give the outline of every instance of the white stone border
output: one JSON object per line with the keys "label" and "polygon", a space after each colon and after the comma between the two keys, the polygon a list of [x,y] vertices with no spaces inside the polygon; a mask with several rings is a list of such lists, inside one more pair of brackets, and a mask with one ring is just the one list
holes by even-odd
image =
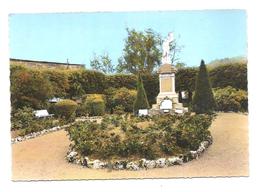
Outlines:
{"label": "white stone border", "polygon": [[103,162],[97,159],[95,160],[91,160],[86,156],[87,157],[82,157],[75,151],[70,149],[67,154],[65,158],[69,163],[77,164],[82,166],[84,167],[96,169],[105,169],[103,168],[118,170],[131,170],[135,171],[140,170],[156,168],[162,168],[177,165],[181,165],[194,159],[198,159],[207,148],[211,145],[213,141],[212,136],[211,136],[206,140],[202,142],[201,141],[199,148],[195,151],[191,151],[185,154],[180,154],[179,156],[175,156],[167,158],[159,158],[155,160],[150,160],[144,159],[144,158],[136,161],[120,160],[119,160],[112,162]]}
{"label": "white stone border", "polygon": [[36,137],[44,135],[48,133],[57,131],[65,128],[71,125],[72,124],[66,124],[68,125],[58,126],[48,129],[45,129],[41,131],[37,132],[33,132],[24,136],[19,136],[15,138],[13,138],[11,139],[11,143],[13,144],[27,140],[32,139]]}
{"label": "white stone border", "polygon": [[58,126],[47,129],[43,129],[42,131],[37,132],[33,132],[28,134],[24,136],[19,136],[15,138],[12,138],[11,140],[11,144],[13,144],[27,140],[35,138],[39,136],[45,135],[45,134],[53,132],[58,131],[65,128],[70,126],[79,121],[84,121],[91,120],[89,121],[97,120],[101,118],[100,116],[92,116],[94,117],[80,118],[75,120],[75,122],[61,126]]}

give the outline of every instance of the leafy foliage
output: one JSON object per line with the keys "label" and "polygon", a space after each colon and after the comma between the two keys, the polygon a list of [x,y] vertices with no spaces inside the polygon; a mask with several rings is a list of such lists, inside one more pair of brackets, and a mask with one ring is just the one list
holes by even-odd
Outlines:
{"label": "leafy foliage", "polygon": [[99,94],[88,94],[85,100],[83,105],[86,107],[86,110],[90,116],[99,116],[104,114],[105,112],[105,102],[103,98],[103,95]]}
{"label": "leafy foliage", "polygon": [[123,87],[123,88],[118,89],[115,93],[113,97],[114,106],[122,106],[124,111],[127,112],[132,112],[133,110],[133,106],[136,96],[137,95],[136,90],[130,90]]}
{"label": "leafy foliage", "polygon": [[142,77],[141,79],[141,75],[139,72],[138,76],[137,87],[137,93],[135,101],[133,107],[134,113],[138,113],[138,110],[141,109],[148,109],[149,107],[149,105],[146,94],[143,84]]}
{"label": "leafy foliage", "polygon": [[68,94],[69,87],[68,72],[65,70],[57,70],[59,69],[54,70],[46,69],[42,71],[42,72],[46,78],[50,81],[50,85],[52,89],[52,93],[54,97],[60,97],[62,98],[67,96]]}
{"label": "leafy foliage", "polygon": [[119,63],[117,67],[118,72],[129,72],[135,74],[136,74],[140,71],[151,74],[154,69],[160,65],[161,54],[162,54],[160,49],[161,39],[159,35],[155,32],[153,30],[149,29],[143,32],[139,32],[133,29],[131,30],[127,28],[128,37],[125,41],[125,46],[123,50],[123,56],[119,59]]}
{"label": "leafy foliage", "polygon": [[30,133],[35,132],[41,131],[41,130],[50,128],[56,126],[58,122],[53,120],[53,118],[35,118],[34,116],[33,109],[28,107],[24,107],[16,110],[13,110],[11,114],[11,129],[14,130],[18,130],[18,134],[19,136],[23,136]]}
{"label": "leafy foliage", "polygon": [[45,77],[43,72],[39,70],[31,70],[27,68],[16,66],[11,66],[11,98],[12,106],[15,108],[21,108],[25,106],[34,108],[38,109],[42,107],[46,106],[46,100],[52,96],[52,89],[50,81]]}
{"label": "leafy foliage", "polygon": [[227,65],[224,65],[214,68],[210,71],[210,76],[213,88],[214,87],[218,87],[223,88],[229,86],[239,89],[247,90],[247,65],[243,64],[231,64]]}
{"label": "leafy foliage", "polygon": [[143,119],[136,124],[135,119],[114,115],[109,116],[105,116],[100,124],[89,122],[78,122],[67,129],[70,139],[74,143],[73,147],[82,155],[92,157],[92,158],[111,159],[119,157],[136,158],[141,158],[154,159],[158,157],[183,153],[186,151],[197,148],[202,141],[207,139],[210,134],[208,129],[213,119],[213,115],[187,115],[183,117],[170,115],[156,116],[151,120]]}
{"label": "leafy foliage", "polygon": [[208,73],[204,62],[202,59],[199,72],[196,79],[196,83],[195,94],[192,103],[193,106],[192,107],[195,112],[199,114],[202,113],[209,113],[213,111],[215,106],[215,102],[208,76]]}
{"label": "leafy foliage", "polygon": [[190,116],[187,115],[183,117],[185,118],[180,119],[179,123],[176,127],[176,134],[177,144],[181,147],[188,147],[189,149],[196,150],[199,146],[200,142],[206,140],[210,134],[209,130],[207,129],[209,128],[214,117],[213,115],[208,115],[198,114],[200,115]]}
{"label": "leafy foliage", "polygon": [[115,71],[114,67],[111,62],[111,60],[108,54],[106,53],[103,55],[98,56],[94,55],[93,59],[90,61],[90,65],[92,68],[92,69],[100,71],[106,74],[113,73]]}
{"label": "leafy foliage", "polygon": [[248,96],[246,91],[242,90],[238,90],[229,86],[228,87],[222,88],[217,88],[213,90],[215,98],[216,104],[216,110],[221,111],[226,111],[224,112],[231,111],[235,111],[233,112],[242,111],[248,111]]}
{"label": "leafy foliage", "polygon": [[67,99],[60,101],[59,102],[55,104],[55,113],[58,117],[63,118],[69,120],[74,120],[75,116],[75,114],[77,107],[77,103],[75,101]]}
{"label": "leafy foliage", "polygon": [[17,129],[22,129],[30,126],[30,125],[34,118],[33,109],[28,107],[24,107],[16,110],[12,110],[11,117],[11,128],[12,130]]}

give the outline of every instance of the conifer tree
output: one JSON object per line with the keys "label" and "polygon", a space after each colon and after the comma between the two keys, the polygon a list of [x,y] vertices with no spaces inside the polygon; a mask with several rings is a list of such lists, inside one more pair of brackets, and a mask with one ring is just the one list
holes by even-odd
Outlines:
{"label": "conifer tree", "polygon": [[192,110],[198,114],[205,113],[209,113],[213,112],[215,106],[215,102],[212,90],[209,79],[208,74],[204,60],[201,60],[201,62],[198,74],[196,79],[195,92],[192,103]]}
{"label": "conifer tree", "polygon": [[143,84],[142,78],[140,73],[138,73],[137,88],[137,94],[133,107],[134,113],[137,114],[139,109],[148,109],[149,107],[149,105],[147,97]]}

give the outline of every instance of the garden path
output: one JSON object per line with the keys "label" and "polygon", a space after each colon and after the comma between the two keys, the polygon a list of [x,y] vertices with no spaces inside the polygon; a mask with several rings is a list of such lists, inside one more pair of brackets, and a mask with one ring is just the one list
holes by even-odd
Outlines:
{"label": "garden path", "polygon": [[158,168],[149,170],[135,171],[129,171],[125,170],[119,171],[97,170],[85,168],[80,166],[67,163],[64,157],[65,157],[70,142],[64,130],[58,131],[29,140],[12,145],[12,180],[41,180],[86,179],[109,179],[132,178],[162,178],[185,177],[198,177],[221,176],[246,176],[249,174],[248,165],[248,116],[243,114],[231,113],[219,113],[216,120],[213,123],[210,129],[214,139],[213,143],[203,155],[198,160],[194,160],[183,165],[165,168]]}

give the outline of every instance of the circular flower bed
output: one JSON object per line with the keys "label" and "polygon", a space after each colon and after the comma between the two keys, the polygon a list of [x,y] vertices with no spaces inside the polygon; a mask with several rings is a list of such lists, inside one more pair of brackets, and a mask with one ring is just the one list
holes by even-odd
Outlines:
{"label": "circular flower bed", "polygon": [[138,170],[144,168],[165,167],[177,164],[181,164],[195,158],[198,158],[201,154],[212,142],[212,138],[208,129],[210,126],[214,116],[210,115],[189,115],[187,114],[183,116],[169,115],[154,116],[151,118],[138,118],[134,117],[113,115],[105,116],[100,124],[93,122],[78,122],[67,128],[71,142],[70,149],[66,157],[69,162],[79,164],[91,168],[102,168],[121,169]]}

